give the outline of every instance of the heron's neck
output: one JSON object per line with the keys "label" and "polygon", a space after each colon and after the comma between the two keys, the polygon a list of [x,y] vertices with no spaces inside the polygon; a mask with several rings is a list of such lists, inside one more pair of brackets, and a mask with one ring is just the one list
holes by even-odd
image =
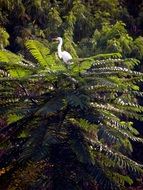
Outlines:
{"label": "heron's neck", "polygon": [[62,47],[63,41],[61,40],[58,46],[58,54],[59,58],[62,58]]}

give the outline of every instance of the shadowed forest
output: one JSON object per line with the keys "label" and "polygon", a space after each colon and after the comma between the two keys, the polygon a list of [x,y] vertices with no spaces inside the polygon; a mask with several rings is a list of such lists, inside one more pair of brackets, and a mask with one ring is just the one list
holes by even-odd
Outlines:
{"label": "shadowed forest", "polygon": [[0,190],[143,190],[143,76],[143,0],[137,0],[16,0],[0,0]]}

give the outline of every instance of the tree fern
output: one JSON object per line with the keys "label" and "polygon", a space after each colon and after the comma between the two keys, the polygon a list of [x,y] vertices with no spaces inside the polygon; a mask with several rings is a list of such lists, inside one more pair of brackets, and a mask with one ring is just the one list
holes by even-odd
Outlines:
{"label": "tree fern", "polygon": [[[7,125],[0,129],[1,144],[0,152],[1,179],[7,181],[8,189],[16,189],[15,181],[18,180],[17,185],[23,189],[49,189],[51,186],[57,189],[57,184],[60,183],[59,189],[83,189],[83,181],[87,182],[88,189],[90,184],[98,185],[103,189],[107,189],[114,190],[124,188],[125,183],[131,184],[134,180],[142,175],[142,165],[132,160],[131,154],[132,150],[131,141],[143,142],[137,130],[134,129],[130,118],[136,118],[142,120],[142,107],[138,102],[138,97],[142,97],[143,93],[139,89],[137,82],[142,81],[143,74],[134,70],[133,67],[139,63],[136,59],[123,59],[119,53],[100,55],[81,59],[77,58],[72,65],[68,68],[61,62],[56,60],[50,52],[50,49],[40,42],[33,40],[26,41],[26,46],[35,59],[34,63],[21,56],[8,51],[0,51],[0,58],[1,64],[0,69],[1,91],[1,98],[0,102],[2,119],[7,121]],[[32,180],[28,170],[36,171],[41,173],[40,177],[37,173],[32,173]],[[22,180],[19,174],[29,177],[29,181],[25,176]],[[35,165],[40,169],[37,171]]]}

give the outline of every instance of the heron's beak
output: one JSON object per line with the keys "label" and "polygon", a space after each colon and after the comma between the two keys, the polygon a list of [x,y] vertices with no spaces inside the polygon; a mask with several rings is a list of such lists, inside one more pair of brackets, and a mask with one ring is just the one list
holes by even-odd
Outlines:
{"label": "heron's beak", "polygon": [[58,41],[58,39],[56,38],[52,38],[53,41]]}

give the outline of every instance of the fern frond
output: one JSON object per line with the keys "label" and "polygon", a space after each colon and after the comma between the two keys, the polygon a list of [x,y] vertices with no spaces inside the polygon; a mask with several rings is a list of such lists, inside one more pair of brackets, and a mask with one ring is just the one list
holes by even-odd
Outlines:
{"label": "fern frond", "polygon": [[21,153],[19,157],[18,163],[19,161],[19,163],[24,162],[28,160],[41,160],[41,158],[45,156],[44,152],[45,152],[43,149],[42,142],[46,132],[47,128],[47,127],[44,121],[42,122],[41,122],[40,126],[33,131],[30,135],[30,136],[27,140],[25,144],[23,145]]}
{"label": "fern frond", "polygon": [[[143,139],[135,136],[130,132],[132,131],[128,131],[127,128],[125,129],[117,127],[109,122],[108,121],[106,126],[102,126],[100,127],[98,135],[102,138],[105,139],[107,139],[108,142],[108,138],[110,142],[111,140],[111,143],[114,143],[118,141],[119,141],[119,135],[120,133],[123,137],[122,140],[125,136],[125,138],[129,138],[130,140],[138,142],[142,142],[143,144]],[[113,140],[114,142],[112,142]]]}
{"label": "fern frond", "polygon": [[107,131],[107,127],[101,126],[98,132],[98,138],[101,139],[102,139],[109,144],[118,143],[119,143],[120,140],[119,137],[114,134],[114,132],[112,135],[112,132],[109,128]]}
{"label": "fern frond", "polygon": [[93,147],[95,151],[99,151],[117,164],[119,168],[124,168],[122,169],[126,168],[129,172],[134,172],[131,174],[139,175],[143,173],[143,165],[139,164],[136,162],[127,157],[120,153],[114,152],[108,147],[107,147],[97,140],[92,140],[88,138],[87,139],[87,140]]}
{"label": "fern frond", "polygon": [[97,72],[98,72],[102,71],[103,73],[106,72],[114,71],[115,72],[119,72],[126,73],[130,75],[130,74],[133,75],[137,76],[135,75],[139,76],[137,75],[143,76],[143,74],[139,72],[130,70],[126,68],[118,67],[114,66],[116,67],[111,67],[97,68],[98,69],[94,68],[93,67],[92,71]]}
{"label": "fern frond", "polygon": [[129,102],[124,102],[124,100],[120,98],[118,98],[118,100],[117,98],[115,102],[117,107],[119,104],[121,107],[122,108],[125,110],[129,110],[137,112],[142,112],[143,111],[143,107],[137,104],[138,103],[134,103],[127,101]]}
{"label": "fern frond", "polygon": [[114,173],[112,174],[113,176],[113,180],[114,178],[116,182],[117,180],[120,185],[121,183],[121,186],[125,186],[126,183],[130,185],[131,185],[133,184],[133,180],[127,175],[122,175],[118,173]]}
{"label": "fern frond", "polygon": [[0,69],[0,78],[1,76],[4,77],[9,77],[9,73],[7,71]]}
{"label": "fern frond", "polygon": [[79,59],[79,61],[85,61],[92,60],[90,61],[96,60],[105,59],[109,59],[116,58],[114,59],[120,58],[118,59],[122,58],[122,55],[119,53],[111,53],[107,54],[100,54],[93,56],[92,56],[88,58],[89,57],[85,58]]}
{"label": "fern frond", "polygon": [[97,183],[101,184],[103,190],[108,190],[106,189],[115,190],[119,190],[119,186],[117,184],[110,180],[110,178],[106,175],[104,170],[96,163],[96,165],[87,165],[86,168],[87,172],[91,175],[91,177],[97,181]]}
{"label": "fern frond", "polygon": [[105,66],[120,66],[125,67],[125,66],[131,69],[136,65],[138,65],[140,63],[137,59],[129,58],[124,59],[118,58],[107,58],[109,59],[98,60],[94,62],[93,62],[92,66],[101,67],[102,65]]}
{"label": "fern frond", "polygon": [[79,161],[85,163],[91,164],[92,162],[91,156],[87,145],[86,144],[86,140],[85,142],[84,137],[81,131],[77,128],[71,126],[71,128],[69,130],[69,142],[71,147],[73,151],[76,155]]}
{"label": "fern frond", "polygon": [[1,51],[0,49],[0,62],[9,63],[17,64],[20,63],[21,65],[22,60],[23,59],[19,56],[11,52],[7,51]]}
{"label": "fern frond", "polygon": [[41,107],[36,113],[36,115],[40,115],[47,116],[50,114],[54,114],[54,113],[59,111],[63,109],[64,109],[65,105],[63,100],[61,99],[63,98],[56,97],[52,99],[51,99],[42,106]]}
{"label": "fern frond", "polygon": [[43,44],[38,41],[34,40],[28,40],[25,44],[27,48],[39,63],[41,66],[42,67],[47,67],[51,68],[52,65],[54,61],[54,58],[50,55],[50,51],[49,48],[44,46]]}
{"label": "fern frond", "polygon": [[22,68],[26,68],[30,70],[31,68],[31,70],[35,70],[34,68],[36,67],[28,61],[22,61],[24,60],[22,56],[17,55],[9,51],[1,51],[0,49],[0,58],[1,66],[5,66],[6,64],[6,67],[10,68],[14,68],[14,66]]}
{"label": "fern frond", "polygon": [[91,107],[96,108],[108,110],[119,113],[124,113],[124,110],[120,110],[119,108],[115,108],[113,105],[109,104],[103,105],[105,104],[99,104],[95,102],[92,102],[90,103]]}
{"label": "fern frond", "polygon": [[12,139],[12,135],[16,134],[19,129],[21,131],[23,129],[24,125],[26,125],[33,117],[33,113],[32,113],[30,114],[28,115],[30,116],[26,116],[21,118],[17,121],[13,123],[11,123],[8,125],[0,129],[1,140],[2,138],[1,143],[2,143],[10,139],[11,137]]}

